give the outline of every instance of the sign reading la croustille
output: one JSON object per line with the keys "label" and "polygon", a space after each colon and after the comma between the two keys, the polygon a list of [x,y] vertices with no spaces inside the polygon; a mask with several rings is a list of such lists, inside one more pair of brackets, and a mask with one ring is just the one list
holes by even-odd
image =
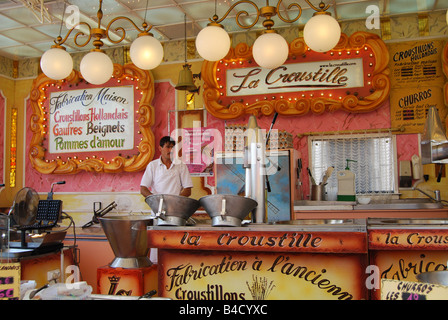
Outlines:
{"label": "sign reading la croustille", "polygon": [[226,92],[227,96],[241,96],[290,92],[320,90],[331,90],[345,88],[355,88],[364,86],[363,58],[355,58],[336,61],[331,60],[301,63],[294,63],[286,64],[274,69],[266,69],[258,67],[251,68],[229,69],[226,72],[227,88]]}
{"label": "sign reading la croustille", "polygon": [[57,153],[90,152],[117,150],[130,150],[134,148],[134,86],[130,86],[90,88],[75,90],[51,92],[49,99],[49,153]]}

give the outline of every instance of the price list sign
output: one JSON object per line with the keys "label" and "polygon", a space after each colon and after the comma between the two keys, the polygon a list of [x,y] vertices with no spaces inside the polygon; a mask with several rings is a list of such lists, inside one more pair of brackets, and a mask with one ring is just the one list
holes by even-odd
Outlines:
{"label": "price list sign", "polygon": [[392,89],[390,100],[391,102],[391,117],[392,127],[405,127],[405,133],[422,133],[425,125],[428,111],[431,106],[435,106],[439,113],[440,119],[445,119],[447,115],[447,110],[444,105],[443,90],[441,87],[424,87],[418,88],[408,87],[410,88],[398,89]]}
{"label": "price list sign", "polygon": [[0,300],[18,300],[20,297],[20,278],[21,270],[20,263],[0,263]]}
{"label": "price list sign", "polygon": [[423,130],[429,107],[434,106],[438,108],[441,119],[445,119],[446,115],[443,88],[446,82],[446,78],[444,74],[442,65],[443,41],[433,40],[426,40],[389,44],[390,60],[389,64],[391,85],[390,99],[391,107],[391,123],[392,127],[404,127],[406,133],[421,133]]}
{"label": "price list sign", "polygon": [[398,280],[382,279],[381,284],[381,300],[448,300],[448,287],[446,286],[420,282],[400,281]]}

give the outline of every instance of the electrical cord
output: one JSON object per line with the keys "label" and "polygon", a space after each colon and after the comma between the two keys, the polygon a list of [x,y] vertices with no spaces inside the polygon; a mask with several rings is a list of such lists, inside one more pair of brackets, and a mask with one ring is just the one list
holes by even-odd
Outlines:
{"label": "electrical cord", "polygon": [[65,231],[69,229],[69,228],[73,226],[73,249],[72,254],[73,258],[73,262],[78,268],[80,275],[81,280],[82,276],[81,271],[79,267],[80,259],[80,251],[77,245],[76,226],[74,221],[72,217],[66,213],[67,212],[62,211],[62,219],[70,219],[70,224],[64,229],[60,231]]}

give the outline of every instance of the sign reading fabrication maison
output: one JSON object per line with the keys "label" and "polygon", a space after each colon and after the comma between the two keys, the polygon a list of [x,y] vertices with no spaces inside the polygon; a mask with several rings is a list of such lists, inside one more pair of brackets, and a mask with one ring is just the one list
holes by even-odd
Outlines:
{"label": "sign reading fabrication maison", "polygon": [[301,63],[286,64],[274,69],[264,69],[259,67],[235,69],[229,69],[226,71],[227,85],[227,96],[240,96],[264,94],[283,92],[309,91],[318,89],[321,90],[331,90],[345,88],[358,88],[364,86],[364,81],[363,62],[362,58],[355,58],[355,59],[321,61]]}
{"label": "sign reading fabrication maison", "polygon": [[49,126],[48,130],[49,138],[49,153],[62,153],[130,150],[134,149],[134,86],[128,86],[93,88],[88,88],[77,90],[51,92],[49,99]]}

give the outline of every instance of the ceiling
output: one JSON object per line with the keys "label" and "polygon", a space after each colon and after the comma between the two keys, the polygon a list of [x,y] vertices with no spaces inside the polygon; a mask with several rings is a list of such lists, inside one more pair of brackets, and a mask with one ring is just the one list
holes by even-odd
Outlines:
{"label": "ceiling", "polygon": [[[53,41],[60,33],[63,38],[69,31],[65,24],[61,24],[61,19],[72,21],[71,19],[76,16],[75,11],[68,11],[64,13],[64,8],[74,5],[79,11],[80,20],[89,23],[92,27],[96,27],[98,22],[97,15],[99,0],[0,0],[0,55],[15,59],[21,59],[39,57],[54,44]],[[220,18],[235,1],[231,0],[185,0],[103,0],[103,15],[102,24],[105,28],[110,21],[117,16],[125,16],[131,19],[140,29],[146,15],[146,22],[153,26],[151,32],[162,42],[183,39],[185,35],[185,16],[187,21],[187,38],[195,37],[200,30],[206,26],[215,11],[215,2],[217,14]],[[391,16],[416,13],[421,13],[448,9],[448,0],[326,0],[332,7],[328,10],[340,21],[365,19],[371,14],[365,12],[368,5],[376,5],[380,10],[381,16]],[[126,38],[119,45],[129,45],[137,36],[139,32],[128,21],[120,20],[113,24],[113,29],[121,25],[126,31]],[[222,24],[229,33],[244,31],[237,26],[234,18],[238,12],[234,9]],[[304,25],[314,12],[304,0],[295,0],[302,8],[302,15],[298,21],[299,25]],[[72,40],[77,32],[72,32],[65,45],[69,52],[88,50],[93,47],[91,43],[82,48],[77,47]],[[293,18],[297,16],[297,9],[286,10],[287,6],[294,0],[284,0],[281,7],[283,16]],[[243,17],[248,21],[254,17],[255,11],[251,5],[241,4],[235,7],[240,10],[245,9],[249,12],[249,17]],[[275,28],[289,25],[274,16]],[[265,0],[253,0],[260,8],[266,4]],[[262,29],[261,18],[253,30]],[[310,0],[317,7],[321,0]],[[105,40],[106,47],[115,45]],[[276,6],[276,2],[272,0],[270,5]]]}

